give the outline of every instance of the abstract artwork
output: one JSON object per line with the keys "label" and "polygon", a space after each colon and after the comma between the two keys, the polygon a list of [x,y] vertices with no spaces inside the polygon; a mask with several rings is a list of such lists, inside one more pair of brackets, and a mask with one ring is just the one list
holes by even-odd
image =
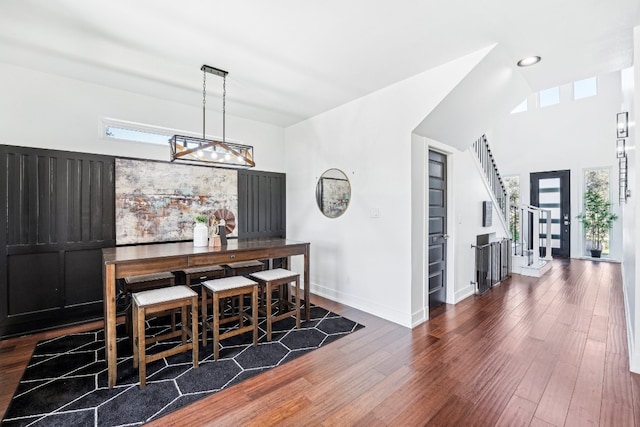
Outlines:
{"label": "abstract artwork", "polygon": [[322,212],[328,217],[335,218],[343,214],[349,204],[350,184],[348,180],[322,177],[320,181],[321,183],[321,198]]}
{"label": "abstract artwork", "polygon": [[[189,240],[193,238],[193,228],[195,216],[201,214],[213,218],[223,212],[226,218],[237,218],[238,197],[237,174],[235,170],[129,159],[116,159],[116,241],[117,245],[141,243]],[[233,231],[228,220],[227,227],[227,235],[231,237],[237,236],[237,229],[233,220]]]}

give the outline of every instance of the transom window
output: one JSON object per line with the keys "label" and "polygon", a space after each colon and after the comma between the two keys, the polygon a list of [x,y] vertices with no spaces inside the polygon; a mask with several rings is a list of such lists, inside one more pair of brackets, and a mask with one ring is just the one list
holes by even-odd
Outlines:
{"label": "transom window", "polygon": [[[528,111],[530,109],[541,108],[561,103],[560,102],[560,87],[558,86],[537,92],[537,105],[534,105],[530,108],[526,99],[512,110],[510,114],[514,114]],[[596,96],[598,93],[597,77],[591,77],[586,79],[575,81],[571,83],[573,91],[573,99],[576,100]],[[562,85],[568,91],[569,85]]]}
{"label": "transom window", "polygon": [[546,89],[539,92],[539,106],[544,107],[552,105],[559,104],[560,100],[559,87],[551,87],[553,88]]}
{"label": "transom window", "polygon": [[573,88],[574,100],[577,100],[597,95],[597,78],[595,77],[585,79],[573,82]]}
{"label": "transom window", "polygon": [[511,114],[513,114],[521,112],[526,112],[528,109],[528,101],[526,98],[524,101],[514,108],[511,112]]}
{"label": "transom window", "polygon": [[163,145],[167,145],[170,138],[172,137],[173,133],[169,134],[160,132],[154,132],[137,128],[130,126],[107,123],[105,123],[105,131],[104,136],[117,139]]}

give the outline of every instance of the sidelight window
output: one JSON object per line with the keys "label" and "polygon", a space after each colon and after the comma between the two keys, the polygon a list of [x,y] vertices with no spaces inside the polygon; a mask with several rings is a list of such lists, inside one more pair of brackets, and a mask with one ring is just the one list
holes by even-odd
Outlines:
{"label": "sidelight window", "polygon": [[[601,194],[604,200],[610,201],[610,183],[609,168],[599,168],[597,169],[587,169],[584,173],[584,192],[590,190],[594,190]],[[609,229],[603,239],[602,248],[602,255],[608,255],[610,251],[610,231]],[[592,246],[592,242],[587,240],[585,246],[585,255],[589,255]]]}
{"label": "sidelight window", "polygon": [[509,217],[509,228],[513,241],[519,241],[520,225],[520,211],[519,207],[520,203],[520,190],[519,175],[510,176],[504,177],[505,186],[508,195],[510,208]]}

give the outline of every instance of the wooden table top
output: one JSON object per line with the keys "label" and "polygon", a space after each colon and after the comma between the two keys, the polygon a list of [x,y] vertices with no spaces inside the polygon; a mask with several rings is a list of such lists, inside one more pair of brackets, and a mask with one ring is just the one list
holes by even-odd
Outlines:
{"label": "wooden table top", "polygon": [[310,243],[278,238],[262,238],[258,239],[228,239],[226,245],[221,247],[194,247],[192,241],[184,242],[161,243],[153,244],[146,244],[127,246],[120,246],[102,249],[103,257],[103,262],[107,264],[148,259],[190,255],[225,253],[231,253],[235,251],[244,251],[254,249],[270,249],[301,245],[308,245]]}

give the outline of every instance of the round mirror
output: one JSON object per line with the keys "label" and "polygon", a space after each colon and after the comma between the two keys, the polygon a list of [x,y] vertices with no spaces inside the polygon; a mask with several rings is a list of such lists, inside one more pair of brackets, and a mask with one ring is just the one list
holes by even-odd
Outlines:
{"label": "round mirror", "polygon": [[349,204],[351,195],[351,190],[350,183],[346,175],[339,169],[332,168],[325,171],[319,179],[316,188],[316,201],[321,212],[326,216],[330,218],[336,218],[342,215],[346,210]]}

